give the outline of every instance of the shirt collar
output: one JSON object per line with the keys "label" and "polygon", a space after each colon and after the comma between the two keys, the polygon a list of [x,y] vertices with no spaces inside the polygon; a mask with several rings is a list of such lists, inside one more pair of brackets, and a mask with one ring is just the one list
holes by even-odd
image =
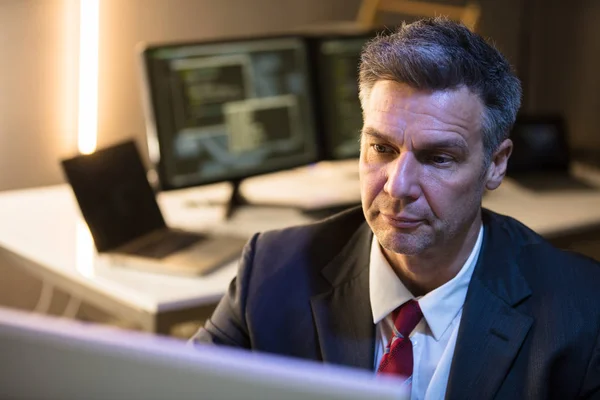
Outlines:
{"label": "shirt collar", "polygon": [[[467,260],[457,275],[452,279],[436,289],[417,299],[427,323],[436,341],[439,340],[463,306],[469,284],[483,242],[483,224],[480,228],[477,240]],[[369,291],[374,325],[378,323],[399,306],[411,299],[415,298],[396,275],[383,253],[375,235],[373,235],[370,254],[369,279]]]}

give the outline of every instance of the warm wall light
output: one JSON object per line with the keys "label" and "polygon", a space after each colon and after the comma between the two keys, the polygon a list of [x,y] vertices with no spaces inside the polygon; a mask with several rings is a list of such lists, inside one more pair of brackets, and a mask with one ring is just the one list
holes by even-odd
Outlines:
{"label": "warm wall light", "polygon": [[87,154],[94,152],[96,148],[98,116],[98,74],[99,30],[99,0],[80,0],[79,67],[79,97],[78,120],[78,148],[80,153]]}

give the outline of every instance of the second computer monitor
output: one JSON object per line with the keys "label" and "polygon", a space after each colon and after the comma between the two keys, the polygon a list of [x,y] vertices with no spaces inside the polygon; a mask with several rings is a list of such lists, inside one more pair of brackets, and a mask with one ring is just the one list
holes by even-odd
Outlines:
{"label": "second computer monitor", "polygon": [[299,37],[266,38],[146,47],[143,52],[149,109],[150,140],[157,139],[160,156],[156,163],[162,189],[173,189],[227,180],[237,181],[250,176],[308,164],[318,160],[317,136],[313,114],[309,57],[306,41]]}
{"label": "second computer monitor", "polygon": [[360,149],[359,140],[363,122],[361,105],[359,100],[358,73],[361,52],[364,45],[373,35],[362,35],[332,37],[319,40],[317,55],[318,61],[319,87],[322,118],[325,137],[326,159],[340,159],[358,157]]}

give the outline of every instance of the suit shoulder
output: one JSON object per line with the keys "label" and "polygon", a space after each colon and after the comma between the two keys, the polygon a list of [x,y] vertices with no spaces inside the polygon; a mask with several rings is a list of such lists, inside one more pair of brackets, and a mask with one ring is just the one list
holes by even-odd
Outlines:
{"label": "suit shoulder", "polygon": [[540,235],[516,219],[485,210],[486,218],[493,223],[499,224],[510,236],[513,243],[520,248],[518,257],[524,273],[532,278],[532,274],[546,277],[543,281],[564,286],[577,287],[582,289],[586,288],[597,293],[597,284],[600,280],[600,262],[578,253],[558,248]]}
{"label": "suit shoulder", "polygon": [[363,232],[365,222],[360,209],[352,209],[319,222],[264,232],[255,237],[251,259],[247,260],[247,266],[252,269],[246,280],[248,309],[248,315],[260,319],[260,316],[267,316],[270,321],[279,310],[304,310],[308,304],[307,299],[330,288],[330,284],[322,272],[324,268],[342,252],[357,232]]}
{"label": "suit shoulder", "polygon": [[539,244],[547,241],[540,235],[524,224],[514,218],[491,211],[487,209],[483,209],[482,217],[485,224],[489,226],[494,225],[501,227],[504,232],[508,235],[513,243],[525,246],[535,244]]}
{"label": "suit shoulder", "polygon": [[319,274],[321,269],[340,253],[357,231],[366,223],[361,208],[356,207],[317,222],[289,227],[283,229],[267,231],[258,234],[252,244],[252,262],[253,276],[263,278],[267,276],[274,278],[280,276],[286,279],[303,276]]}
{"label": "suit shoulder", "polygon": [[343,247],[360,226],[366,222],[360,207],[355,207],[330,217],[316,222],[300,225],[288,227],[283,229],[267,231],[260,234],[256,246],[258,251],[265,249],[271,251],[279,249],[283,252],[289,253],[297,251],[305,251],[311,248],[316,247],[323,249],[329,249],[334,253]]}

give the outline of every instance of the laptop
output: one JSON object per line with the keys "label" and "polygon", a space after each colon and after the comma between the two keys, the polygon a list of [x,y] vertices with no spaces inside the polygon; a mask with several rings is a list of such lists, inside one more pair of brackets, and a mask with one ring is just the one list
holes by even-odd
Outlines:
{"label": "laptop", "polygon": [[585,190],[595,190],[595,188],[571,175],[570,171],[571,161],[571,156],[567,138],[565,123],[561,116],[552,115],[548,116],[522,116],[518,117],[510,136],[514,145],[512,154],[508,162],[507,175],[523,187],[536,191]]}
{"label": "laptop", "polygon": [[128,141],[99,150],[92,154],[75,156],[61,161],[62,168],[72,188],[83,216],[90,230],[98,253],[110,259],[111,263],[141,269],[174,274],[199,275],[207,273],[239,256],[247,240],[247,238],[191,232],[168,227],[159,208],[154,192],[149,183],[141,156],[133,140]]}

